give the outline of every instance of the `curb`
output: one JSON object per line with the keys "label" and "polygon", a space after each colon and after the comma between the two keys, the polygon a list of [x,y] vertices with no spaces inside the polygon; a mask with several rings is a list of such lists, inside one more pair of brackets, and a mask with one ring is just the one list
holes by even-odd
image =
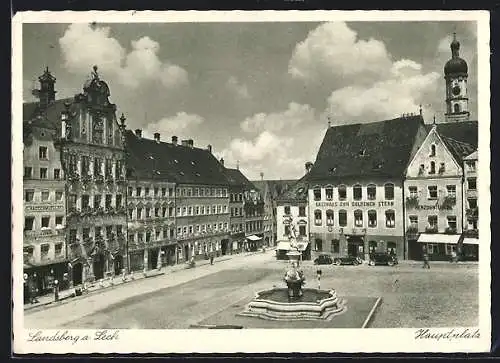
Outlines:
{"label": "curb", "polygon": [[380,304],[382,300],[382,297],[378,297],[374,305],[370,311],[361,328],[362,329],[367,328],[373,319],[374,315]]}

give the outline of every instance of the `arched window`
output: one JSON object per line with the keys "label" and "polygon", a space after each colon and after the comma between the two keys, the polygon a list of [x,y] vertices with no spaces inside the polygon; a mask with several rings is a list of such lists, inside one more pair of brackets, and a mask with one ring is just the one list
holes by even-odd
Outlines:
{"label": "arched window", "polygon": [[435,174],[436,170],[435,163],[436,162],[432,161],[430,163],[430,169],[429,174]]}
{"label": "arched window", "polygon": [[355,226],[358,227],[362,227],[363,225],[363,212],[360,210],[355,210],[354,212],[354,216]]}
{"label": "arched window", "polygon": [[333,210],[328,210],[326,211],[326,215],[327,225],[329,226],[333,226],[334,224],[334,214]]}
{"label": "arched window", "polygon": [[345,210],[340,210],[339,213],[339,226],[343,227],[347,226],[347,211]]}
{"label": "arched window", "polygon": [[459,113],[460,111],[460,105],[458,104],[454,104],[454,111],[455,113]]}
{"label": "arched window", "polygon": [[394,198],[394,184],[390,183],[388,183],[384,185],[385,195],[385,199],[388,200],[393,200]]}
{"label": "arched window", "polygon": [[345,185],[340,185],[338,188],[339,200],[342,201],[347,199],[347,190]]}
{"label": "arched window", "polygon": [[333,187],[329,186],[327,186],[325,190],[326,198],[328,200],[332,200],[333,198]]}
{"label": "arched window", "polygon": [[316,201],[320,201],[321,199],[321,188],[317,187],[316,186],[313,190],[314,196],[314,200]]}
{"label": "arched window", "polygon": [[430,156],[432,156],[432,157],[436,155],[436,146],[437,145],[433,144],[432,143],[431,148]]}
{"label": "arched window", "polygon": [[315,224],[316,225],[321,225],[322,223],[322,215],[321,210],[315,210],[314,214]]}
{"label": "arched window", "polygon": [[377,214],[376,210],[369,210],[368,213],[368,227],[375,228],[377,225]]}
{"label": "arched window", "polygon": [[388,210],[385,212],[386,218],[386,227],[390,228],[394,228],[395,226],[395,211],[393,210]]}
{"label": "arched window", "polygon": [[353,186],[353,199],[356,200],[361,200],[362,198],[362,186],[358,184],[357,184]]}
{"label": "arched window", "polygon": [[376,198],[376,185],[372,184],[369,184],[367,187],[367,196],[368,200],[375,200]]}

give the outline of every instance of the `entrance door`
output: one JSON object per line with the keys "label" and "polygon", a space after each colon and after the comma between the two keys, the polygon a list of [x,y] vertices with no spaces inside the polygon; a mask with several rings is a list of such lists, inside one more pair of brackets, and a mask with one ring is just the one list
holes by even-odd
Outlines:
{"label": "entrance door", "polygon": [[189,259],[189,246],[186,244],[184,247],[184,255],[185,261],[188,261]]}
{"label": "entrance door", "polygon": [[222,255],[226,255],[228,251],[229,243],[229,241],[227,240],[222,240],[221,243],[221,251]]}
{"label": "entrance door", "polygon": [[155,269],[157,268],[158,260],[158,254],[159,250],[156,248],[151,250],[150,250],[149,254],[150,262],[150,267],[151,269]]}
{"label": "entrance door", "polygon": [[75,263],[72,268],[73,279],[73,283],[75,286],[83,283],[83,264],[80,262],[77,263]]}
{"label": "entrance door", "polygon": [[114,261],[114,271],[115,275],[120,275],[123,268],[123,260],[122,256],[118,255],[116,255]]}
{"label": "entrance door", "polygon": [[96,280],[100,280],[100,279],[104,278],[104,266],[105,260],[103,255],[102,254],[98,254],[94,256],[93,266],[94,276]]}

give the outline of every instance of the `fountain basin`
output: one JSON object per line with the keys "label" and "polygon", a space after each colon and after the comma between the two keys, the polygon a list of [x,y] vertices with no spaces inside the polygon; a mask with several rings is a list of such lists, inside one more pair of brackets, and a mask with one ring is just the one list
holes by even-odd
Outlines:
{"label": "fountain basin", "polygon": [[330,320],[335,316],[344,312],[346,308],[344,301],[338,297],[335,290],[303,289],[303,294],[298,300],[289,300],[288,295],[288,290],[285,288],[273,288],[273,289],[257,292],[254,298],[239,315],[256,317],[269,320],[281,320],[285,321],[304,320]]}

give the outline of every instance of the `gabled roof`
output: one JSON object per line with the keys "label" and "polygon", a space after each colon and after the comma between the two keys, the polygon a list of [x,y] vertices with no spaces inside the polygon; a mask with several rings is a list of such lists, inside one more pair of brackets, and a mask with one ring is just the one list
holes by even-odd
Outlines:
{"label": "gabled roof", "polygon": [[278,203],[293,202],[307,202],[309,185],[307,181],[307,174],[293,184],[285,190],[283,190],[281,194],[278,195],[276,199],[277,199]]}
{"label": "gabled roof", "polygon": [[23,103],[23,124],[26,126],[31,125],[31,126],[47,128],[58,130],[60,127],[61,114],[65,109],[65,103],[67,102],[72,104],[74,102],[74,98],[66,98],[64,99],[60,99],[50,103],[45,109],[41,108],[39,102]]}
{"label": "gabled roof", "polygon": [[306,176],[308,183],[321,182],[332,182],[344,180],[351,178],[402,178],[413,152],[419,131],[426,133],[422,116],[407,116],[384,121],[333,126],[328,129],[321,145],[315,162],[311,170]]}
{"label": "gabled roof", "polygon": [[464,160],[477,160],[478,158],[478,154],[477,150],[475,151],[469,155],[465,157],[464,156]]}
{"label": "gabled roof", "polygon": [[207,150],[194,147],[179,145],[142,138],[137,137],[131,130],[126,130],[127,166],[131,172],[130,178],[136,177],[140,179],[150,179],[154,176],[155,179],[168,181],[178,183],[195,184],[218,185],[228,185],[229,181],[226,175],[226,170],[213,154]]}
{"label": "gabled roof", "polygon": [[297,180],[261,180],[257,181],[251,181],[260,191],[264,193],[267,191],[270,195],[273,200],[274,200],[282,193],[297,182]]}
{"label": "gabled roof", "polygon": [[441,135],[441,137],[446,146],[453,156],[458,163],[462,166],[464,158],[474,152],[475,147],[469,144]]}
{"label": "gabled roof", "polygon": [[[437,123],[436,126],[438,131],[440,135],[453,139],[457,141],[466,143],[473,146],[476,149],[478,145],[478,121],[461,121],[459,122]],[[433,125],[431,124],[427,124],[426,127],[429,132]]]}
{"label": "gabled roof", "polygon": [[246,177],[239,169],[226,168],[226,173],[228,181],[230,186],[234,186],[241,187],[247,190],[253,190],[257,189],[255,185],[248,179]]}

